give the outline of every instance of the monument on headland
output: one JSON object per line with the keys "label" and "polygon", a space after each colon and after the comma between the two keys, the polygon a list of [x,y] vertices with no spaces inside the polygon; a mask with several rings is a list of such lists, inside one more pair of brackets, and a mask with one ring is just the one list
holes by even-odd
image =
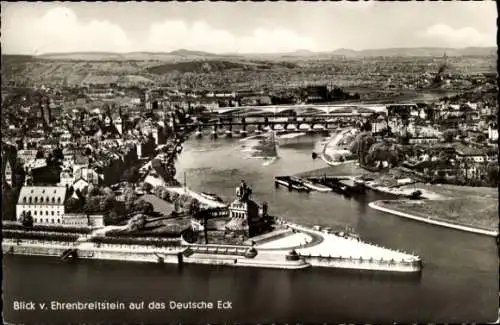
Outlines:
{"label": "monument on headland", "polygon": [[257,235],[263,231],[262,225],[267,214],[267,204],[264,204],[262,209],[257,203],[251,199],[252,189],[242,180],[240,184],[236,189],[236,198],[229,206],[229,215],[230,219],[225,228],[227,232],[231,232],[246,237],[252,237]]}

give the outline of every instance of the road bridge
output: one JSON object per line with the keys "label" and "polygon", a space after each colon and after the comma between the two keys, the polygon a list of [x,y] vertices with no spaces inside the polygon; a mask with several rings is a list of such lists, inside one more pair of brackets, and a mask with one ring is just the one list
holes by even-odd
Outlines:
{"label": "road bridge", "polygon": [[319,132],[355,124],[371,117],[374,113],[348,113],[346,114],[318,114],[314,115],[308,114],[296,115],[292,116],[283,114],[270,115],[258,114],[254,114],[251,116],[239,116],[229,115],[221,116],[214,115],[208,118],[208,122],[203,122],[199,121],[189,125],[177,125],[177,127],[192,128],[197,129],[196,134],[201,135],[204,129],[211,129],[211,134],[216,135],[219,133],[224,133],[230,136],[236,129],[241,133],[245,134],[249,131],[253,131],[257,134],[265,129],[279,131],[283,130],[294,131]]}

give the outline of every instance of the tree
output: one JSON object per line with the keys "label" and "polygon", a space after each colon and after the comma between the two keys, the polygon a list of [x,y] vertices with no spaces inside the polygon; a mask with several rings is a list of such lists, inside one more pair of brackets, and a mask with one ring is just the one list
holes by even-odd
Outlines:
{"label": "tree", "polygon": [[72,197],[71,197],[65,201],[65,211],[70,213],[78,211],[81,207],[82,206],[82,202],[80,199],[76,199]]}
{"label": "tree", "polygon": [[122,180],[127,182],[134,183],[138,180],[139,175],[138,170],[138,168],[134,166],[132,166],[124,171],[121,178]]}
{"label": "tree", "polygon": [[162,189],[160,193],[160,198],[164,199],[163,200],[171,202],[170,194],[166,189]]}
{"label": "tree", "polygon": [[64,158],[63,152],[61,148],[59,147],[58,147],[54,149],[52,155],[55,160],[62,161]]}
{"label": "tree", "polygon": [[405,130],[406,131],[402,132],[398,138],[400,144],[407,145],[409,144],[410,136],[410,134]]}
{"label": "tree", "polygon": [[454,129],[447,129],[449,130],[445,130],[442,134],[442,136],[445,142],[453,142],[453,141],[456,137],[458,134],[458,130]]}
{"label": "tree", "polygon": [[104,195],[108,198],[114,198],[115,196],[115,194],[113,190],[109,187],[105,187],[102,191],[103,195]]}
{"label": "tree", "polygon": [[106,196],[104,195],[99,197],[100,199],[100,211],[102,212],[110,210],[112,210],[114,206],[115,200],[113,196]]}
{"label": "tree", "polygon": [[104,215],[104,224],[107,225],[114,225],[118,223],[120,221],[117,213],[113,210],[106,213]]}
{"label": "tree", "polygon": [[410,195],[410,199],[415,200],[420,199],[422,195],[422,192],[419,190],[417,190],[413,192]]}
{"label": "tree", "polygon": [[134,191],[131,187],[129,187],[125,189],[124,194],[124,206],[127,211],[131,210],[135,201],[137,197]]}
{"label": "tree", "polygon": [[137,212],[144,214],[151,214],[154,210],[154,208],[152,204],[141,199],[135,204],[134,205],[132,211]]}
{"label": "tree", "polygon": [[2,214],[2,220],[14,220],[16,219],[15,214],[16,216],[16,200],[17,196],[16,193],[16,189],[12,189],[7,186],[7,184],[3,184],[2,189],[2,200],[1,204]]}
{"label": "tree", "polygon": [[153,188],[153,186],[149,183],[145,182],[143,185],[143,190],[147,193],[151,192],[151,191]]}
{"label": "tree", "polygon": [[497,186],[499,182],[498,175],[499,177],[499,170],[498,165],[493,163],[489,163],[486,168],[486,174],[487,182],[488,182],[490,186]]}
{"label": "tree", "polygon": [[20,217],[20,221],[23,226],[28,228],[32,228],[33,226],[34,221],[30,211],[23,211]]}
{"label": "tree", "polygon": [[198,214],[196,213],[199,213],[200,209],[200,203],[197,199],[193,198],[192,197],[190,204],[189,202],[189,206],[188,211],[190,216],[194,216]]}
{"label": "tree", "polygon": [[176,192],[172,192],[169,194],[170,200],[170,202],[174,203],[175,205],[175,203],[179,197],[179,194]]}
{"label": "tree", "polygon": [[66,193],[66,198],[68,198],[72,197],[73,193],[74,195],[74,190],[73,186],[69,186]]}
{"label": "tree", "polygon": [[130,219],[129,224],[130,230],[135,231],[139,230],[143,230],[147,222],[146,217],[144,214],[139,214]]}
{"label": "tree", "polygon": [[95,212],[100,212],[101,205],[100,198],[98,197],[91,197],[89,198],[88,198],[83,207],[84,212],[88,214],[97,213]]}
{"label": "tree", "polygon": [[482,134],[480,134],[475,137],[475,141],[478,143],[482,143],[486,141],[487,139],[486,135]]}

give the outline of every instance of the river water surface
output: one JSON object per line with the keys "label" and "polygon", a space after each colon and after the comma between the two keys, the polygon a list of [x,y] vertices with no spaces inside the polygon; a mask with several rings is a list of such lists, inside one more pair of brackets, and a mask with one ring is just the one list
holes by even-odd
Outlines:
{"label": "river water surface", "polygon": [[[367,207],[368,202],[385,197],[371,192],[361,199],[348,199],[333,193],[298,193],[274,187],[273,177],[324,167],[324,161],[311,159],[312,146],[299,148],[279,148],[280,159],[265,167],[262,160],[245,158],[240,151],[234,149],[238,140],[221,139],[214,141],[203,139],[189,141],[178,163],[179,180],[185,173],[187,185],[194,190],[216,193],[228,202],[233,198],[237,184],[243,179],[252,186],[254,199],[259,202],[267,201],[271,214],[282,216],[294,222],[311,225],[318,224],[336,227],[351,226],[367,241],[417,254],[424,259],[424,268],[420,277],[356,273],[313,268],[297,271],[186,265],[180,268],[175,265],[155,265],[98,261],[80,261],[73,263],[64,263],[52,258],[13,256],[4,256],[4,319],[16,323],[120,322],[135,323],[139,322],[156,323],[182,322],[195,323],[239,322],[244,323],[301,322],[414,323],[436,323],[481,322],[496,320],[498,309],[498,256],[495,238],[477,235],[420,223],[375,211]],[[144,311],[100,311],[13,311],[13,302],[20,301],[47,302],[104,301],[145,302]],[[204,301],[231,300],[233,309],[194,311],[148,310],[147,305],[152,301],[167,302],[171,301]]]}

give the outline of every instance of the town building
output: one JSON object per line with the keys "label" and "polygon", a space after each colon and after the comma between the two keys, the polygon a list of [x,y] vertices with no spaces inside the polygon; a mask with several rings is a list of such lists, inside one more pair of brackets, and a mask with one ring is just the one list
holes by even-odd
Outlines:
{"label": "town building", "polygon": [[100,214],[93,215],[77,213],[69,213],[64,215],[62,219],[62,224],[67,226],[80,227],[92,227],[99,228],[104,226],[104,216]]}
{"label": "town building", "polygon": [[74,179],[72,171],[68,168],[63,170],[62,170],[60,174],[60,181],[58,184],[58,186],[63,186],[68,187],[73,185]]}
{"label": "town building", "polygon": [[424,144],[437,143],[441,140],[439,139],[441,138],[433,136],[430,136],[426,137],[413,137],[409,139],[409,144]]}
{"label": "town building", "polygon": [[28,162],[33,161],[36,159],[37,154],[38,150],[34,149],[22,149],[17,152],[17,156],[22,165],[26,165]]}
{"label": "town building", "polygon": [[473,148],[467,146],[461,145],[455,149],[456,151],[456,159],[459,161],[470,161],[478,163],[483,163],[487,160],[487,156],[485,151],[481,149]]}
{"label": "town building", "polygon": [[380,115],[371,121],[372,133],[376,134],[381,133],[387,130],[388,126],[388,124],[384,116]]}
{"label": "town building", "polygon": [[498,141],[498,128],[496,123],[494,122],[493,122],[488,125],[488,140],[491,142]]}
{"label": "town building", "polygon": [[30,212],[35,224],[61,224],[64,213],[64,204],[66,197],[67,190],[66,187],[58,186],[23,186],[20,192],[16,209],[16,218],[19,220],[23,212]]}

